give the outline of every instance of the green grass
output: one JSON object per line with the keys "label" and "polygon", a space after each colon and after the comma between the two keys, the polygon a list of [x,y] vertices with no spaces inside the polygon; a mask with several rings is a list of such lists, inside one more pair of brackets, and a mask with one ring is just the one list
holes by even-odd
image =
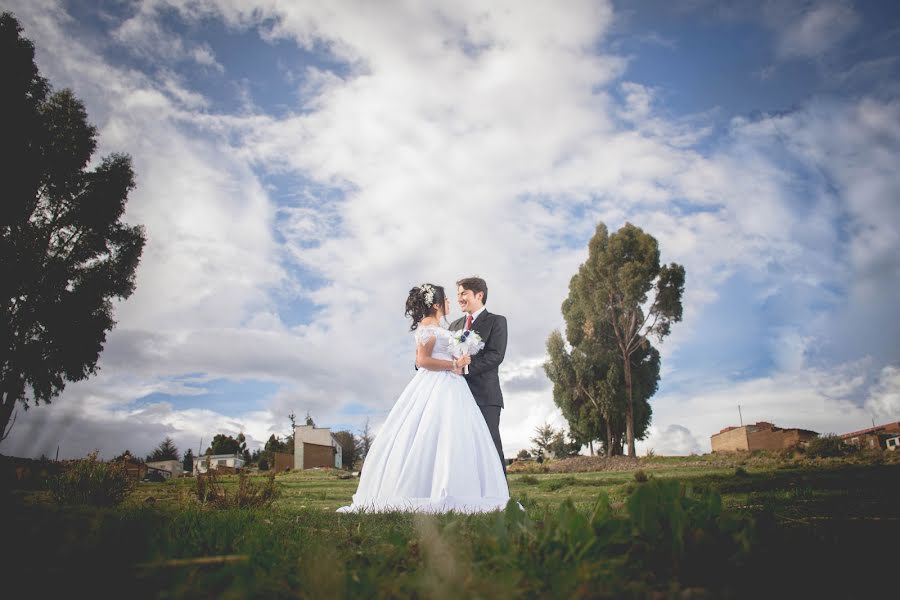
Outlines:
{"label": "green grass", "polygon": [[[877,540],[896,540],[900,531],[900,462],[890,460],[795,461],[763,456],[747,456],[726,460],[710,457],[655,457],[643,460],[631,470],[578,473],[510,474],[510,493],[528,509],[485,516],[341,515],[333,511],[351,501],[358,479],[341,480],[332,471],[308,471],[277,475],[281,495],[269,509],[209,510],[193,501],[193,479],[140,485],[121,507],[115,508],[62,507],[53,504],[47,491],[19,491],[1,497],[7,521],[3,565],[29,586],[33,598],[76,589],[97,596],[188,598],[193,597],[451,597],[677,597],[681,594],[712,597],[862,597],[894,589],[890,555],[877,552]],[[649,476],[645,484],[634,480],[638,467]]]}

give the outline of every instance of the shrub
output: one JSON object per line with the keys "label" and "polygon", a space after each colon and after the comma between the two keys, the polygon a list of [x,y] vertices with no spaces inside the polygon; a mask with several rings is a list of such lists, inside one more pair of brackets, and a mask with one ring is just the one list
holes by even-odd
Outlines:
{"label": "shrub", "polygon": [[214,508],[253,508],[269,506],[279,495],[275,480],[275,471],[265,477],[266,482],[262,484],[253,483],[248,475],[244,472],[239,473],[237,488],[230,490],[218,479],[214,468],[203,475],[198,475],[196,483],[196,490],[197,498],[202,505]]}
{"label": "shrub", "polygon": [[48,486],[54,500],[63,504],[86,504],[103,507],[116,506],[126,499],[134,489],[135,481],[128,475],[125,463],[121,461],[104,462],[97,459],[98,452],[94,451],[85,458],[69,462],[60,474],[48,479]]}
{"label": "shrub", "polygon": [[749,473],[743,467],[739,466],[735,469],[734,476],[736,477],[745,478],[749,476]]}
{"label": "shrub", "polygon": [[634,477],[635,481],[639,483],[643,483],[647,481],[648,477],[645,472],[641,469],[634,472]]}
{"label": "shrub", "polygon": [[561,478],[549,480],[544,483],[542,487],[548,491],[556,491],[564,487],[578,485],[579,481],[575,478],[571,476],[567,476]]}
{"label": "shrub", "polygon": [[258,463],[258,467],[260,471],[266,471],[269,469],[269,465],[267,460],[265,458],[261,458]]}
{"label": "shrub", "polygon": [[522,476],[517,480],[520,482],[527,485],[535,485],[539,483],[538,479],[532,475],[527,474]]}
{"label": "shrub", "polygon": [[853,450],[842,439],[833,433],[829,433],[811,440],[808,444],[806,450],[806,456],[813,458],[823,458],[844,456]]}

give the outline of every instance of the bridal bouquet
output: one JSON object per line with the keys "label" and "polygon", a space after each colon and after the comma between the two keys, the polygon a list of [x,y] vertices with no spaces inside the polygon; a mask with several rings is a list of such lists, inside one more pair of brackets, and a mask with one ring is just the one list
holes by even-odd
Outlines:
{"label": "bridal bouquet", "polygon": [[[465,355],[471,356],[477,354],[480,350],[484,348],[484,343],[478,333],[472,330],[459,330],[451,334],[449,342],[449,347],[452,357],[459,358]],[[464,367],[464,373],[469,374],[468,365]]]}

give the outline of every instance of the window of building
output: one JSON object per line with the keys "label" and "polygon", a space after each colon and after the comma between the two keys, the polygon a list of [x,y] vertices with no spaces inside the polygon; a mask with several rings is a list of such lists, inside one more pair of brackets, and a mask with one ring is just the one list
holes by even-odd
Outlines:
{"label": "window of building", "polygon": [[227,466],[227,459],[220,459],[218,460],[217,461],[217,466]]}

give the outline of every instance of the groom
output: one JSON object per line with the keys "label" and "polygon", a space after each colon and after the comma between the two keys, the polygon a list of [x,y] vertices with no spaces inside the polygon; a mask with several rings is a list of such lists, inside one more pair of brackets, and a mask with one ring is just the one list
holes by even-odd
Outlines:
{"label": "groom", "polygon": [[502,393],[500,388],[498,369],[504,358],[507,344],[507,322],[505,317],[490,313],[484,308],[488,292],[486,283],[482,278],[472,277],[462,279],[457,282],[458,303],[466,315],[450,324],[450,331],[470,329],[478,333],[484,343],[484,348],[470,359],[469,372],[465,377],[471,391],[483,415],[496,447],[505,473],[506,467],[499,430],[500,411],[504,406]]}

